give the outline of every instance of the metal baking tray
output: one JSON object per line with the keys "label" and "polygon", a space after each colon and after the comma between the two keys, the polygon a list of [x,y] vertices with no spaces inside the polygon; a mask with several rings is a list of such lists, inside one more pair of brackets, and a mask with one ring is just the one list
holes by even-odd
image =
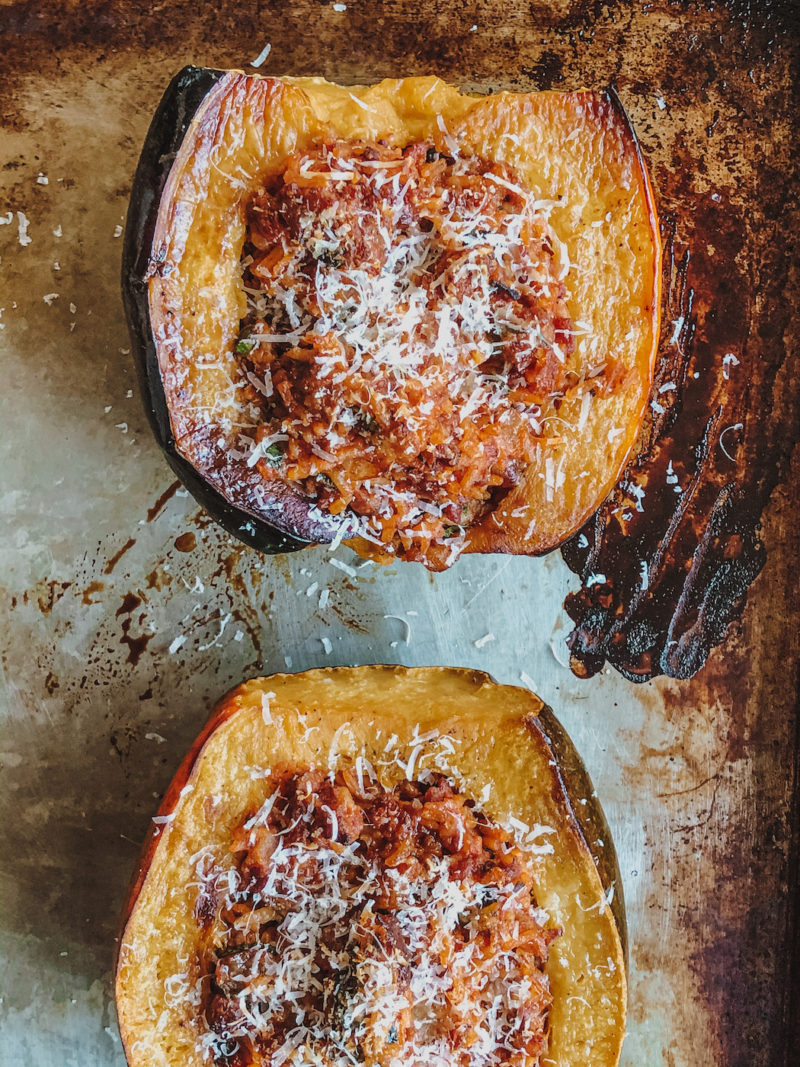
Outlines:
{"label": "metal baking tray", "polygon": [[[489,670],[499,681],[531,685],[554,707],[582,753],[611,823],[621,863],[631,939],[630,1017],[623,1062],[628,1067],[798,1063],[791,1025],[797,997],[797,588],[797,421],[797,247],[798,33],[789,4],[592,2],[428,4],[421,0],[192,5],[174,0],[150,7],[113,0],[11,2],[0,14],[0,106],[3,116],[0,210],[0,373],[2,740],[1,1065],[122,1067],[123,1062],[110,995],[116,920],[149,817],[214,700],[245,675],[348,663],[454,664]],[[572,674],[564,640],[572,627],[562,601],[581,584],[557,552],[541,559],[467,557],[439,576],[412,565],[378,568],[341,548],[265,558],[217,529],[173,479],[152,438],[137,394],[119,292],[121,238],[131,179],[149,120],[170,77],[185,64],[244,67],[269,44],[264,73],[321,74],[347,83],[434,72],[471,90],[617,86],[652,167],[673,256],[673,304],[686,312],[664,326],[677,345],[693,340],[693,368],[731,354],[730,420],[745,423],[750,444],[729,474],[762,515],[766,563],[749,592],[744,613],[693,679],[632,683],[608,666],[586,681]]]}

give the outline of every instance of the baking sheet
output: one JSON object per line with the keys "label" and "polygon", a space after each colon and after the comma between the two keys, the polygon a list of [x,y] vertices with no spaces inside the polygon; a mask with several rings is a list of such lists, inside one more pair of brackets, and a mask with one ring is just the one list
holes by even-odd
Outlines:
{"label": "baking sheet", "polygon": [[[791,92],[797,41],[783,8],[731,5],[348,2],[343,12],[319,3],[201,6],[171,1],[153,9],[113,2],[0,5],[0,96],[3,160],[0,241],[0,380],[2,735],[0,1064],[122,1067],[110,993],[116,920],[149,816],[215,698],[248,674],[348,663],[457,664],[489,670],[499,681],[531,684],[554,707],[584,757],[610,821],[621,863],[631,937],[630,1023],[623,1058],[626,1067],[789,1063],[796,852],[792,841],[798,639],[790,620],[797,609],[796,463],[782,471],[764,522],[769,561],[751,592],[743,619],[694,681],[630,684],[609,669],[585,683],[566,667],[564,595],[578,584],[557,553],[543,559],[463,558],[449,573],[433,576],[416,565],[381,569],[358,560],[345,548],[269,558],[244,548],[213,526],[172,478],[149,433],[135,387],[119,294],[121,231],[136,158],[153,110],[171,75],[185,63],[241,67],[272,43],[263,73],[321,74],[346,82],[434,71],[472,90],[617,84],[660,183],[682,167],[694,167],[707,192],[743,184],[753,166],[770,166],[784,187],[797,123]],[[760,309],[755,331],[798,302],[795,281],[783,306]],[[788,247],[798,220],[785,203]],[[796,367],[780,382],[789,397],[797,382]]]}

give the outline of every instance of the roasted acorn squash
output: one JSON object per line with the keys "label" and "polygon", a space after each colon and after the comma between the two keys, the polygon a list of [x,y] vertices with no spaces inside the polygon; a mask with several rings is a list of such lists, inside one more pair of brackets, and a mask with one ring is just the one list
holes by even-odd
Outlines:
{"label": "roasted acorn squash", "polygon": [[[232,836],[245,819],[269,809],[268,772],[276,767],[319,768],[324,774],[354,764],[387,789],[407,778],[445,775],[489,819],[525,832],[533,828],[536,902],[560,933],[550,945],[546,971],[552,1002],[548,1019],[549,1048],[539,1062],[546,1067],[610,1067],[618,1062],[624,1031],[626,1004],[623,910],[619,874],[607,826],[579,757],[550,711],[530,691],[496,684],[485,674],[464,669],[377,666],[320,670],[253,680],[236,688],[220,702],[168,789],[145,846],[125,910],[116,975],[116,1001],[123,1043],[130,1067],[185,1067],[206,1062],[197,1045],[208,1025],[201,1017],[212,980],[200,960],[209,938],[200,897],[199,857],[230,857]],[[227,873],[213,883],[221,893],[229,884]],[[390,1062],[367,1054],[366,1062]],[[228,952],[219,952],[228,968]]]}
{"label": "roasted acorn squash", "polygon": [[236,535],[265,551],[286,551],[309,542],[331,542],[354,532],[352,510],[335,515],[295,482],[263,479],[251,456],[238,450],[248,382],[235,349],[247,308],[241,266],[249,206],[294,154],[331,141],[399,146],[428,142],[444,159],[449,152],[513,174],[532,204],[544,204],[559,282],[564,284],[573,351],[558,354],[561,387],[547,395],[527,459],[494,476],[480,510],[461,509],[462,518],[416,555],[397,541],[354,539],[356,550],[385,559],[387,553],[419,558],[434,570],[446,567],[463,551],[538,554],[554,548],[575,532],[612,489],[632,448],[646,409],[658,338],[660,298],[660,241],[651,185],[632,130],[615,94],[593,92],[465,95],[434,77],[384,81],[371,87],[340,87],[316,78],[281,79],[187,68],[172,83],[152,124],[136,175],[126,233],[123,281],[126,306],[145,400],[155,433],[173,468],[210,513]]}

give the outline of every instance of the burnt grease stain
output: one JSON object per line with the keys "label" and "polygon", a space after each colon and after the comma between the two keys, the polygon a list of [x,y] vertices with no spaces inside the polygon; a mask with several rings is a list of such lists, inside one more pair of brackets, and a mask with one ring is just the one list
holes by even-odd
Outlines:
{"label": "burnt grease stain", "polygon": [[81,600],[84,605],[91,605],[101,602],[93,598],[95,595],[102,592],[105,588],[105,583],[94,580],[85,588],[82,594]]}
{"label": "burnt grease stain", "polygon": [[664,247],[664,315],[656,376],[639,448],[610,497],[592,519],[561,549],[564,560],[582,579],[582,588],[564,601],[575,628],[568,638],[573,672],[584,678],[596,674],[607,662],[630,680],[640,682],[661,674],[682,680],[694,676],[743,610],[748,588],[765,564],[765,549],[760,537],[761,515],[774,488],[786,477],[791,450],[798,436],[797,369],[792,363],[791,309],[794,305],[788,248],[797,243],[800,222],[788,214],[792,174],[734,159],[741,183],[732,185],[697,180],[704,146],[697,138],[672,147],[668,165],[655,165]]}
{"label": "burnt grease stain", "polygon": [[[137,666],[153,635],[148,633],[132,636],[130,632],[133,620],[132,613],[144,603],[144,596],[128,591],[122,598],[122,602],[115,614],[115,618],[121,618],[121,636],[120,643],[128,647],[127,662],[133,666]],[[140,625],[144,619],[144,612],[139,619]]]}
{"label": "burnt grease stain", "polygon": [[120,560],[136,543],[136,538],[129,538],[125,544],[112,556],[108,560],[103,569],[103,573],[107,575],[111,574]]}
{"label": "burnt grease stain", "polygon": [[170,586],[173,580],[172,575],[164,569],[163,563],[159,563],[145,576],[146,588],[152,590],[161,591]]}
{"label": "burnt grease stain", "polygon": [[143,598],[140,596],[131,592],[127,592],[122,598],[122,603],[115,613],[115,617],[119,617],[126,614],[130,615],[133,611],[143,603]]}
{"label": "burnt grease stain", "polygon": [[177,492],[181,488],[181,484],[179,480],[174,480],[147,511],[146,516],[146,520],[149,524],[158,516],[164,507]]}
{"label": "burnt grease stain", "polygon": [[195,534],[191,532],[187,532],[178,536],[174,542],[175,548],[182,553],[190,553],[195,549],[197,543]]}

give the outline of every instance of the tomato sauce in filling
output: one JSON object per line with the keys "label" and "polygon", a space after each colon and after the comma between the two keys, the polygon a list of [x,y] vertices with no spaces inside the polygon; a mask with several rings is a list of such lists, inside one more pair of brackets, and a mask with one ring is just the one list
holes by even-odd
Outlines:
{"label": "tomato sauce in filling", "polygon": [[572,384],[566,363],[575,346],[563,279],[569,268],[546,218],[552,202],[537,202],[507,165],[440,153],[428,142],[397,148],[380,143],[330,142],[290,157],[283,172],[249,204],[242,280],[249,304],[235,350],[263,415],[247,458],[265,479],[293,483],[325,512],[347,515],[352,531],[408,558],[424,559],[432,543],[457,545],[467,527],[499,502],[545,443],[541,422]]}
{"label": "tomato sauce in filling", "polygon": [[551,1000],[545,969],[549,944],[558,934],[535,903],[533,874],[527,857],[509,834],[436,773],[421,781],[403,781],[390,790],[347,767],[328,777],[318,770],[287,770],[272,776],[268,800],[234,832],[231,849],[234,864],[202,860],[195,914],[211,946],[204,962],[205,988],[203,1053],[220,1067],[289,1063],[404,1065],[471,1067],[501,1063],[538,1067],[547,1049],[547,1018]]}

